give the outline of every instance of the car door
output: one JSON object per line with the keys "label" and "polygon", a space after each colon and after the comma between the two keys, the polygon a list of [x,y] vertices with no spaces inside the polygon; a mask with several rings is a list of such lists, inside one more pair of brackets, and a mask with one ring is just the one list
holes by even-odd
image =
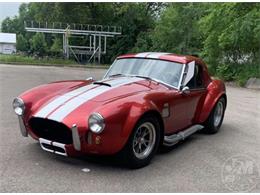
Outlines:
{"label": "car door", "polygon": [[[204,87],[203,78],[202,73],[203,75],[203,68],[198,64],[193,63],[195,64],[190,64],[189,68],[192,68],[194,73],[192,76],[188,75],[186,75],[186,77],[189,81],[183,85],[189,87],[189,93],[184,93],[180,90],[177,95],[175,94],[171,101],[170,106],[171,104],[171,132],[167,132],[169,133],[173,133],[186,128],[194,124],[196,116],[201,107],[206,94],[206,88]],[[184,82],[185,82],[185,78],[184,77]],[[190,76],[190,78],[187,77]]]}
{"label": "car door", "polygon": [[190,126],[196,122],[197,115],[200,111],[202,107],[204,100],[206,96],[206,89],[205,84],[203,80],[203,68],[200,64],[196,63],[194,69],[194,75],[190,81],[188,82],[186,86],[188,86],[190,91],[190,93],[186,94],[184,94],[184,96],[186,95],[187,96],[183,98],[190,99],[188,102],[190,102],[190,109],[192,109],[190,114],[187,117],[187,121]]}

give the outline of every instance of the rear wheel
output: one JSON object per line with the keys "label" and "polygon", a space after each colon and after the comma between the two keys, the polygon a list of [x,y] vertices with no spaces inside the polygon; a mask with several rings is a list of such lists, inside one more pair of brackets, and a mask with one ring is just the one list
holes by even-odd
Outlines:
{"label": "rear wheel", "polygon": [[124,160],[128,167],[133,168],[140,168],[145,166],[148,165],[155,154],[158,148],[160,139],[160,127],[159,122],[157,118],[151,115],[147,115],[140,119],[133,130],[133,131],[126,145],[123,150],[122,149],[121,155],[124,159]]}
{"label": "rear wheel", "polygon": [[222,124],[224,116],[226,103],[225,99],[223,97],[219,99],[214,108],[211,112],[206,122],[205,123],[205,127],[203,131],[204,132],[209,134],[213,134],[218,132],[220,127]]}

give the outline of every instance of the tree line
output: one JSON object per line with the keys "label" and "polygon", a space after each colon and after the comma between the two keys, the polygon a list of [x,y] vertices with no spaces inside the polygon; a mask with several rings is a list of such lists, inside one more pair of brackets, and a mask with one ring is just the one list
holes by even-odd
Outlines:
{"label": "tree line", "polygon": [[122,26],[122,36],[108,40],[108,48],[107,55],[102,59],[104,63],[111,63],[115,57],[121,54],[133,52],[158,51],[167,52],[171,52],[179,54],[196,54],[202,57],[208,64],[211,73],[220,76],[226,80],[231,80],[240,78],[242,82],[250,76],[259,77],[260,51],[260,3],[151,3],[67,3],[58,2],[54,3],[30,3],[21,5],[19,11],[19,15],[13,18],[6,18],[2,23],[2,31],[5,32],[17,33],[17,49],[32,55],[52,55],[59,56],[62,52],[62,37],[57,35],[28,33],[24,29],[24,21],[77,23]]}

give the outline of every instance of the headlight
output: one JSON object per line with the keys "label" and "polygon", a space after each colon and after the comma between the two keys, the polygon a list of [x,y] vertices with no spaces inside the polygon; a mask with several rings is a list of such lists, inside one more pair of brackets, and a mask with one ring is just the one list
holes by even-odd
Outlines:
{"label": "headlight", "polygon": [[13,108],[16,114],[20,116],[24,114],[25,108],[25,106],[23,100],[20,98],[15,98],[13,102]]}
{"label": "headlight", "polygon": [[104,130],[105,126],[104,118],[98,113],[94,113],[92,114],[91,114],[88,120],[88,124],[91,131],[95,133],[100,133]]}

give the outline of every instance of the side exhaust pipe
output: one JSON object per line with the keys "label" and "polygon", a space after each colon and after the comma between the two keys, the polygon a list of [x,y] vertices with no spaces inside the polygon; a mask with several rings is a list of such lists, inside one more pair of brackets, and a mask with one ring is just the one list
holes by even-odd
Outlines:
{"label": "side exhaust pipe", "polygon": [[163,145],[168,146],[172,146],[176,144],[180,141],[183,140],[193,134],[199,130],[203,129],[205,127],[201,125],[195,125],[193,126],[192,126],[176,134],[173,134],[168,136],[164,136],[164,140]]}

